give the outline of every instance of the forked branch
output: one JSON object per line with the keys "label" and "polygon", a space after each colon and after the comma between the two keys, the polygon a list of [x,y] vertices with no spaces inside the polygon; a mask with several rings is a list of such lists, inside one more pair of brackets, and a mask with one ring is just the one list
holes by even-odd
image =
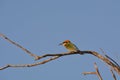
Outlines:
{"label": "forked branch", "polygon": [[3,34],[0,34],[0,37],[2,37],[9,42],[18,47],[24,51],[31,56],[35,58],[36,61],[38,58],[38,56],[34,54],[19,44],[13,41],[7,37]]}
{"label": "forked branch", "polygon": [[109,59],[104,56],[103,56],[98,53],[94,51],[82,51],[68,52],[56,54],[47,54],[40,56],[38,56],[34,54],[25,48],[13,41],[9,39],[9,38],[2,34],[0,34],[0,37],[4,38],[4,39],[18,47],[27,53],[31,56],[35,58],[35,60],[37,60],[50,56],[48,57],[52,57],[48,59],[43,61],[31,64],[14,65],[10,64],[9,64],[5,66],[0,68],[0,70],[7,69],[5,68],[12,67],[16,67],[14,68],[19,67],[30,67],[39,65],[44,64],[51,61],[63,56],[77,54],[84,55],[85,54],[89,54],[93,55],[98,58],[104,62],[108,65],[115,71],[120,75],[120,67],[113,62]]}
{"label": "forked branch", "polygon": [[48,62],[56,59],[60,57],[59,56],[55,56],[53,57],[43,61],[31,64],[15,64],[17,65],[11,64],[7,64],[7,65],[0,68],[0,70],[1,70],[11,67],[15,68],[22,67],[31,67],[39,65],[44,64]]}
{"label": "forked branch", "polygon": [[83,72],[84,75],[93,74],[97,75],[99,79],[99,80],[103,80],[101,76],[98,68],[95,62],[94,65],[96,71],[94,72]]}

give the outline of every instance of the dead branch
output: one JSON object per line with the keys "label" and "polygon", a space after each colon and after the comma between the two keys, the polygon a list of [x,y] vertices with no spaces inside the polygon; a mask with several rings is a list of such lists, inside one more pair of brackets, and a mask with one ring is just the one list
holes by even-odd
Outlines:
{"label": "dead branch", "polygon": [[120,75],[120,67],[118,66],[113,62],[107,58],[94,51],[82,51],[68,52],[57,54],[47,54],[40,56],[38,56],[32,53],[25,48],[11,40],[9,38],[2,34],[0,34],[0,37],[2,37],[9,42],[15,45],[27,53],[31,56],[35,58],[36,60],[40,59],[50,56],[52,57],[48,59],[41,62],[30,64],[15,65],[12,65],[10,64],[0,68],[0,70],[7,69],[5,68],[12,67],[30,67],[35,66],[46,63],[53,60],[63,56],[77,54],[84,55],[85,54],[89,54],[93,55],[98,58],[100,59],[108,65]]}
{"label": "dead branch", "polygon": [[117,79],[112,69],[110,70],[114,79],[114,80],[118,80]]}
{"label": "dead branch", "polygon": [[35,58],[36,61],[39,57],[28,50],[22,46],[15,42],[9,39],[9,38],[2,34],[0,34],[0,37],[2,37],[9,42],[18,47],[27,53],[31,56]]}
{"label": "dead branch", "polygon": [[10,67],[14,68],[23,67],[31,67],[39,65],[44,64],[51,61],[56,59],[60,57],[59,56],[55,56],[53,57],[48,59],[41,62],[39,62],[31,64],[15,64],[17,65],[11,64],[7,64],[7,65],[0,68],[0,70],[2,70]]}
{"label": "dead branch", "polygon": [[83,54],[87,54],[85,53],[93,55],[98,58],[102,60],[103,61],[112,68],[114,69],[112,70],[115,70],[120,76],[120,67],[118,66],[110,60],[107,58],[94,51],[81,51]]}
{"label": "dead branch", "polygon": [[101,47],[100,49],[107,59],[108,58],[110,60],[119,67],[120,67],[118,63],[105,53],[105,52]]}
{"label": "dead branch", "polygon": [[83,72],[82,74],[86,75],[90,74],[94,74],[98,76],[99,80],[103,80],[100,74],[97,66],[95,62],[94,65],[96,71],[94,72]]}
{"label": "dead branch", "polygon": [[81,74],[85,75],[92,74],[96,74],[96,72],[84,72]]}
{"label": "dead branch", "polygon": [[96,70],[96,74],[100,80],[103,80],[100,74],[97,66],[95,62],[94,65],[94,66]]}

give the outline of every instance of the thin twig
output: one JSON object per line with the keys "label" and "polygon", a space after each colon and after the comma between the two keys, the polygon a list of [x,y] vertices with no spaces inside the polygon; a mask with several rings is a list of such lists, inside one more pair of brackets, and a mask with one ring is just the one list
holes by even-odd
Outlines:
{"label": "thin twig", "polygon": [[107,55],[105,55],[106,57],[116,64],[116,66],[120,67],[118,63],[110,57]]}
{"label": "thin twig", "polygon": [[100,49],[104,55],[107,55],[103,49],[101,47]]}
{"label": "thin twig", "polygon": [[1,38],[2,37],[9,42],[18,47],[27,53],[31,56],[35,58],[36,61],[39,57],[28,50],[19,44],[13,41],[4,35],[2,34],[0,34]]}
{"label": "thin twig", "polygon": [[41,62],[39,62],[31,64],[19,64],[13,65],[15,64],[9,64],[5,66],[0,68],[0,70],[1,70],[11,67],[15,68],[20,67],[18,68],[23,67],[31,67],[39,65],[44,64],[51,61],[56,59],[60,57],[61,56],[55,56],[53,57],[48,59]]}
{"label": "thin twig", "polygon": [[118,63],[106,54],[104,50],[101,48],[100,49],[105,56],[107,58],[112,61],[112,62],[116,64],[116,66],[120,67]]}
{"label": "thin twig", "polygon": [[98,76],[99,80],[103,80],[100,74],[97,66],[95,62],[94,65],[96,71],[94,72],[83,72],[82,74],[87,75],[90,74],[88,75],[93,74],[94,74]]}
{"label": "thin twig", "polygon": [[115,80],[117,80],[115,75],[112,69],[110,70],[114,79]]}
{"label": "thin twig", "polygon": [[94,66],[96,70],[96,74],[100,80],[103,80],[101,76],[97,66],[95,62],[94,65]]}
{"label": "thin twig", "polygon": [[96,72],[84,72],[81,74],[86,75],[91,74],[89,75],[93,74],[96,74]]}

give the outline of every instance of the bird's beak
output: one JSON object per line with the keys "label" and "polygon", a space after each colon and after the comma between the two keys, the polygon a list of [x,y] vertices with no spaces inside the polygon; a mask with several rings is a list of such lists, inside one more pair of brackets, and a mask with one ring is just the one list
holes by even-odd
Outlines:
{"label": "bird's beak", "polygon": [[64,44],[62,43],[58,44],[60,45]]}

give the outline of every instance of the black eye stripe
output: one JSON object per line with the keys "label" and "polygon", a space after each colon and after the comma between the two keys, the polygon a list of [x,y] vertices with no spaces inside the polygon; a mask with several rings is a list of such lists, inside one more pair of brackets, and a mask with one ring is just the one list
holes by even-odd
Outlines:
{"label": "black eye stripe", "polygon": [[65,43],[67,42],[62,42]]}

